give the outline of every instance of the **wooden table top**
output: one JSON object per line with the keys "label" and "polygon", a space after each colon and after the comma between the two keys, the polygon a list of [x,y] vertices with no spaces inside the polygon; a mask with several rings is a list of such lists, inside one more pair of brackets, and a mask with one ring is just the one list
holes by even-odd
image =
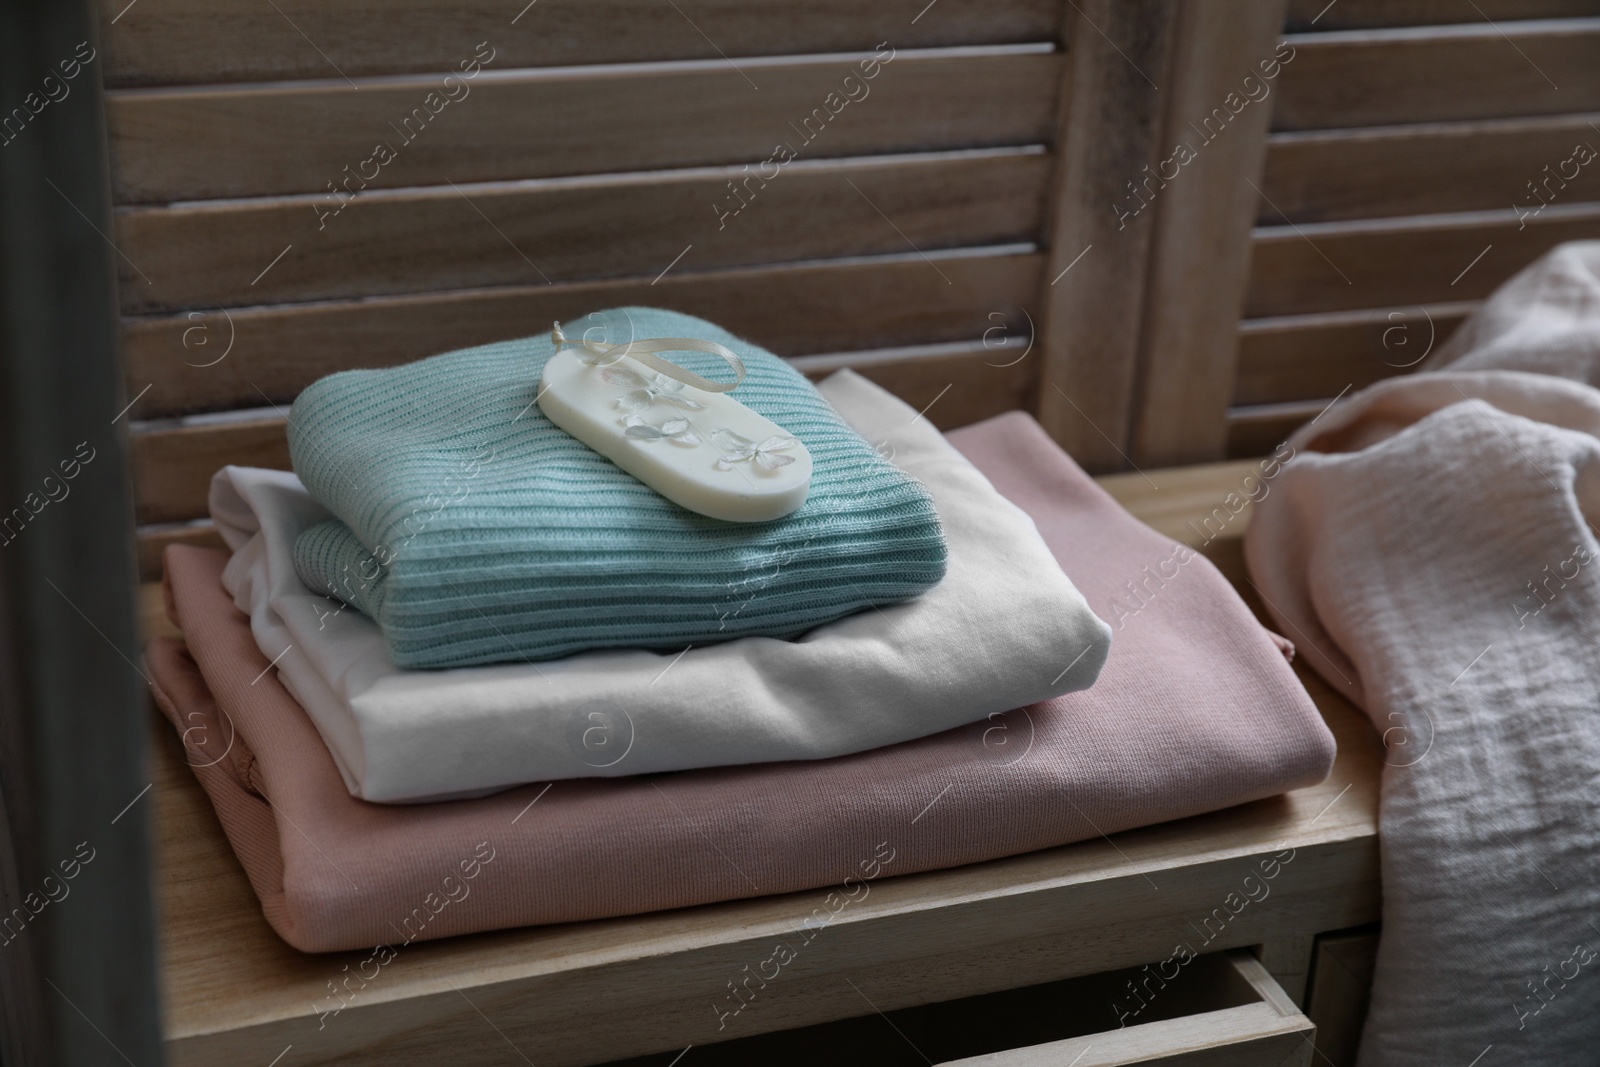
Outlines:
{"label": "wooden table top", "polygon": [[[172,730],[151,711],[151,770],[168,1055],[174,1064],[423,1064],[449,1059],[491,1063],[584,1064],[1162,960],[1268,855],[1294,848],[1266,898],[1240,911],[1207,951],[1262,943],[1371,922],[1379,917],[1376,817],[1382,750],[1367,718],[1304,668],[1297,668],[1338,741],[1338,761],[1325,783],[1235,808],[1048,850],[960,868],[886,879],[832,924],[783,974],[783,985],[739,1014],[737,1033],[718,1033],[713,1000],[815,906],[822,890],[615,919],[499,932],[408,946],[340,1015],[319,1019],[316,1005],[368,952],[308,956],[289,947],[270,929]],[[1194,546],[1200,540],[1188,523],[1220,505],[1253,463],[1229,463],[1106,477],[1100,483],[1150,526]],[[1239,541],[1248,513],[1202,550],[1252,602]],[[142,588],[146,634],[173,634],[154,584]]]}

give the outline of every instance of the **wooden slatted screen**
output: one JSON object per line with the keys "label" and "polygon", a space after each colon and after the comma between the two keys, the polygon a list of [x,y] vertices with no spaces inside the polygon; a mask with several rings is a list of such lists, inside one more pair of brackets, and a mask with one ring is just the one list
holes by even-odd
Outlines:
{"label": "wooden slatted screen", "polygon": [[124,350],[134,421],[134,468],[143,565],[153,574],[165,542],[208,540],[204,505],[210,474],[223,462],[285,467],[284,412],[305,385],[337,369],[394,365],[453,348],[535,333],[603,307],[633,303],[679,308],[717,321],[793,359],[812,376],[853,365],[949,427],[1034,402],[1038,360],[1021,359],[1043,273],[1047,195],[1055,173],[1067,49],[1061,0],[909,0],[866,7],[837,0],[548,0],[522,7],[478,0],[360,2],[208,0],[103,0],[101,11]]}
{"label": "wooden slatted screen", "polygon": [[1561,241],[1600,237],[1600,163],[1576,162],[1600,150],[1600,2],[1593,0],[1292,0],[1286,27],[1296,56],[1284,69],[1267,145],[1227,433],[1228,455],[1260,454],[1343,392],[1410,369],[1431,345],[1437,347],[1473,306],[1511,275]]}
{"label": "wooden slatted screen", "polygon": [[202,539],[207,476],[222,462],[283,465],[285,408],[310,381],[338,369],[395,365],[447,349],[534,333],[604,306],[642,302],[700,313],[766,345],[814,375],[854,365],[947,427],[1025,406],[1091,471],[1260,454],[1339,394],[1408,369],[1501,281],[1560,241],[1600,236],[1600,166],[1570,170],[1575,145],[1600,145],[1600,0],[900,0],[868,7],[831,0],[539,0],[512,13],[486,0],[292,0],[263,8],[247,0],[102,0],[124,356],[135,420],[135,477],[146,564],[165,541]]}

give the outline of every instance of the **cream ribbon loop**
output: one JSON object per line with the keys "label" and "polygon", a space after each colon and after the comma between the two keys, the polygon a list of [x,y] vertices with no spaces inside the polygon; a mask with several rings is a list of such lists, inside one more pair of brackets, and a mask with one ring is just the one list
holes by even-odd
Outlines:
{"label": "cream ribbon loop", "polygon": [[[592,341],[586,338],[570,339],[563,334],[560,322],[554,322],[551,337],[557,351],[568,346],[581,347],[580,358],[592,366],[610,366],[626,356],[686,385],[712,393],[723,393],[733,391],[746,377],[746,368],[738,354],[718,343],[693,338],[668,338],[633,340],[625,344]],[[712,381],[655,354],[656,352],[697,351],[717,356],[728,362],[736,377],[730,384]]]}

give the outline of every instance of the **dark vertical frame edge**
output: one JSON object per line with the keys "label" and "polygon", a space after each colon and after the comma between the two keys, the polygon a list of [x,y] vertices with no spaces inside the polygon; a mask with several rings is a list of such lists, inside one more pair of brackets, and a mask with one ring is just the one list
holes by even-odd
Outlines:
{"label": "dark vertical frame edge", "polygon": [[[0,809],[0,1063],[7,1067],[129,1062],[144,1067],[162,1064],[147,770],[144,751],[149,701],[139,661],[135,565],[124,390],[117,350],[116,277],[96,10],[88,0],[9,0],[0,6],[0,118],[22,107],[28,119],[0,133]],[[63,96],[33,108],[63,82],[61,62],[73,60],[82,41],[95,51]]]}

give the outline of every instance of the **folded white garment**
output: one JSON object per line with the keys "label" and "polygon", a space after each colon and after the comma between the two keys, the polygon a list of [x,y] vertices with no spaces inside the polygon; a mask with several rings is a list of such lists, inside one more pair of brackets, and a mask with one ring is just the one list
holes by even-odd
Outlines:
{"label": "folded white garment", "polygon": [[[1008,501],[918,413],[852,372],[839,372],[820,388],[849,424],[929,488],[947,535],[948,571],[945,580],[916,601],[863,611],[791,641],[754,637],[672,653],[609,649],[548,662],[429,671],[398,670],[388,659],[377,626],[354,610],[307,590],[296,574],[291,551],[299,533],[329,516],[290,472],[230,467],[218,472],[211,485],[210,511],[233,554],[223,582],[251,623],[256,642],[321,732],[352,794],[371,801],[398,802],[481,794],[528,782],[839,756],[925,736],[1092,685],[1109,653],[1110,632],[1060,569],[1028,517]],[[762,595],[758,577],[732,591],[747,599]]]}

